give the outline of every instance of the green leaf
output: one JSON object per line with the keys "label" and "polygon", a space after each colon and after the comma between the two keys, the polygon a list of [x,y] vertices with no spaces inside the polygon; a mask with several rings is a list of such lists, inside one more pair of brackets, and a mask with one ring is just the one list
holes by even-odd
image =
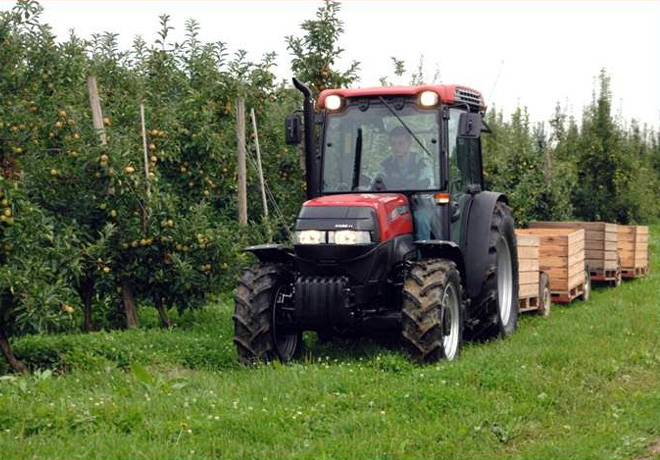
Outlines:
{"label": "green leaf", "polygon": [[154,383],[154,379],[146,370],[143,366],[137,363],[132,363],[131,368],[136,378],[142,383],[148,386],[152,386]]}

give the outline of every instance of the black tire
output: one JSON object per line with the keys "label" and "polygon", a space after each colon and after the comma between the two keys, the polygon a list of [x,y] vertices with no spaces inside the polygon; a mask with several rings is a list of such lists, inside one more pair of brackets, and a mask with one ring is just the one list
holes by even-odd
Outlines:
{"label": "black tire", "polygon": [[547,317],[550,315],[551,307],[551,293],[550,289],[549,278],[546,273],[540,273],[539,292],[539,307],[537,311],[538,314]]}
{"label": "black tire", "polygon": [[276,305],[277,293],[290,288],[292,280],[291,274],[284,266],[275,264],[257,264],[246,269],[240,279],[235,299],[234,328],[234,337],[239,361],[244,364],[250,364],[277,359],[287,362],[299,355],[302,349],[302,336],[300,332],[286,335],[277,333],[277,324],[274,318],[279,309]]}
{"label": "black tire", "polygon": [[[518,262],[516,241],[514,229],[514,220],[508,207],[505,203],[498,201],[494,208],[491,222],[489,251],[485,278],[481,292],[477,299],[477,311],[481,312],[481,318],[476,328],[472,332],[472,337],[478,339],[502,338],[512,334],[516,329],[518,317]],[[508,253],[508,270],[505,270],[506,264],[499,264],[505,257]],[[501,250],[502,259],[497,253]],[[511,281],[505,283],[505,278]]]}
{"label": "black tire", "polygon": [[590,271],[588,267],[589,266],[586,266],[584,272],[585,279],[584,286],[584,292],[579,297],[581,300],[586,302],[590,300],[591,290],[592,287]]}
{"label": "black tire", "polygon": [[420,362],[435,362],[441,359],[454,360],[459,356],[463,338],[464,311],[463,292],[460,274],[454,262],[444,259],[425,259],[414,263],[405,278],[403,290],[402,329],[402,337],[414,360]]}

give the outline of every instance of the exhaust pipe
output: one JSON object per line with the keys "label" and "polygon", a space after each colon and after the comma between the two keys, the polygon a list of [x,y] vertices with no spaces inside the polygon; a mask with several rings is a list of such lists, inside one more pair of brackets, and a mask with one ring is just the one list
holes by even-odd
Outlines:
{"label": "exhaust pipe", "polygon": [[314,130],[314,101],[310,89],[297,78],[293,77],[293,83],[296,89],[302,93],[304,97],[303,113],[304,121],[304,142],[305,156],[306,178],[307,199],[311,199],[317,197],[320,193],[319,181],[320,177],[319,156],[315,153]]}

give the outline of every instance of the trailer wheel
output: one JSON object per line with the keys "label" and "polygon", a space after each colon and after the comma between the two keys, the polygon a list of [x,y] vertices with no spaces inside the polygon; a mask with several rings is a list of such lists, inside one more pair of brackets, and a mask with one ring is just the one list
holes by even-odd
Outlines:
{"label": "trailer wheel", "polygon": [[617,269],[615,277],[615,279],[610,282],[611,286],[615,287],[619,287],[622,283],[622,272],[620,260],[620,258],[617,254]]}
{"label": "trailer wheel", "polygon": [[545,273],[540,273],[539,294],[539,307],[537,311],[539,315],[546,317],[550,315],[551,305],[551,293],[549,283],[549,276]]}
{"label": "trailer wheel", "polygon": [[589,268],[586,266],[584,271],[584,275],[585,279],[584,284],[584,290],[583,294],[579,297],[581,300],[586,302],[590,300],[591,288],[591,277]]}
{"label": "trailer wheel", "polygon": [[240,279],[235,299],[234,328],[234,337],[239,361],[244,364],[249,364],[271,360],[275,358],[285,362],[289,361],[300,353],[302,345],[302,334],[285,329],[292,300],[292,278],[290,273],[285,267],[275,264],[258,264],[246,269]]}
{"label": "trailer wheel", "polygon": [[460,274],[454,262],[444,259],[426,259],[414,263],[405,278],[403,292],[402,327],[402,336],[414,360],[421,362],[434,362],[442,359],[453,360],[458,357],[462,343],[464,318],[463,293]]}

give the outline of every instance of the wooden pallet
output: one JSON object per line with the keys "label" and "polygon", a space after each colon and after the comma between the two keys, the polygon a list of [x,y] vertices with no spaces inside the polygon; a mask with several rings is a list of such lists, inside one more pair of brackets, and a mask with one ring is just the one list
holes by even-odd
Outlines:
{"label": "wooden pallet", "polygon": [[[519,299],[524,300],[534,297],[538,297],[539,289],[539,238],[536,236],[523,235],[516,232],[518,261],[519,295]],[[537,300],[536,305],[539,305]]]}
{"label": "wooden pallet", "polygon": [[540,299],[538,295],[524,298],[519,298],[519,312],[523,312],[534,311],[538,310],[540,305]]}
{"label": "wooden pallet", "polygon": [[590,266],[590,275],[592,280],[601,282],[608,281],[615,281],[618,275],[617,275],[619,271],[615,269],[606,270],[597,268],[593,270]]}
{"label": "wooden pallet", "polygon": [[564,292],[551,292],[552,302],[557,303],[569,303],[578,297],[585,293],[585,282],[582,283],[572,288],[568,291]]}
{"label": "wooden pallet", "polygon": [[622,268],[622,277],[628,279],[643,277],[647,275],[649,271],[648,266],[644,267],[640,267],[628,269]]}

